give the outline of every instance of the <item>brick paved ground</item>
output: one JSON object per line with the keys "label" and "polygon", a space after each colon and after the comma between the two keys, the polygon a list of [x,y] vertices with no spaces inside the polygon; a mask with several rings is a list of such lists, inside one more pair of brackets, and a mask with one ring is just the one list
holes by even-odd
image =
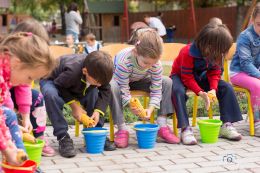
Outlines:
{"label": "brick paved ground", "polygon": [[[155,148],[147,150],[142,149],[138,149],[134,131],[132,129],[131,133],[130,146],[125,149],[118,149],[115,151],[95,155],[85,153],[85,150],[83,146],[83,137],[74,137],[74,127],[72,126],[69,131],[74,140],[77,150],[77,154],[76,158],[66,159],[58,155],[54,157],[43,157],[41,165],[42,170],[47,173],[90,173],[94,172],[121,173],[165,172],[186,173],[222,172],[245,173],[260,172],[260,138],[249,136],[248,127],[248,123],[243,121],[235,125],[243,135],[243,140],[239,142],[231,142],[221,138],[216,144],[204,144],[200,142],[197,146],[174,145],[162,143],[157,143]],[[58,144],[52,134],[52,128],[48,126],[47,134],[52,146],[54,146],[57,152]],[[196,139],[200,139],[198,128],[195,126]],[[231,164],[224,158],[231,157],[233,162]]]}

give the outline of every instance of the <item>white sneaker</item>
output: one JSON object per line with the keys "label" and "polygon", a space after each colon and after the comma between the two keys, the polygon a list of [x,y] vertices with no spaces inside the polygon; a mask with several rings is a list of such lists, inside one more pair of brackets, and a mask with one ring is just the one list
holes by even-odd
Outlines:
{"label": "white sneaker", "polygon": [[197,142],[196,138],[195,138],[191,127],[189,126],[187,127],[182,131],[181,136],[182,143],[185,145],[193,145],[197,144]]}
{"label": "white sneaker", "polygon": [[260,121],[258,121],[254,123],[255,132],[255,136],[258,137],[260,137]]}
{"label": "white sneaker", "polygon": [[238,141],[242,139],[242,135],[236,131],[237,130],[233,127],[232,123],[228,122],[224,123],[220,129],[219,137],[225,138],[231,140]]}

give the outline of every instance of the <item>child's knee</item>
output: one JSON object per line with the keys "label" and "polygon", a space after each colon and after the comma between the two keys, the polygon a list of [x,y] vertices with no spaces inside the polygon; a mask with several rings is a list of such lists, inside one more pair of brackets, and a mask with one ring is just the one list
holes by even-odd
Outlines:
{"label": "child's knee", "polygon": [[229,83],[223,81],[223,83],[222,84],[226,91],[232,91],[233,92],[234,91],[233,86]]}
{"label": "child's knee", "polygon": [[171,89],[172,87],[172,79],[166,76],[163,76],[162,81],[162,87],[164,88]]}
{"label": "child's knee", "polygon": [[120,89],[119,86],[115,80],[111,80],[110,84],[111,88],[111,91],[113,95],[116,93],[120,93]]}
{"label": "child's knee", "polygon": [[32,90],[32,105],[35,106],[43,105],[43,101],[44,103],[43,99],[43,95],[39,92],[35,90]]}
{"label": "child's knee", "polygon": [[258,93],[260,89],[260,82],[257,83],[256,82],[254,86],[253,84],[253,91],[256,91]]}
{"label": "child's knee", "polygon": [[56,101],[60,96],[59,97],[58,92],[56,88],[47,88],[49,89],[45,89],[43,93],[42,91],[43,97],[44,95],[44,100],[47,101]]}
{"label": "child's knee", "polygon": [[186,91],[184,87],[180,87],[174,86],[172,88],[172,95],[185,95],[186,93]]}

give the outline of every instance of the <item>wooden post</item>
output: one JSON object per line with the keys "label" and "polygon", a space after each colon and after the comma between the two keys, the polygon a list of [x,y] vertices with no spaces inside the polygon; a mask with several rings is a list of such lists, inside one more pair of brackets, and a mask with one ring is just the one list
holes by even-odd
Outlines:
{"label": "wooden post", "polygon": [[121,41],[122,42],[124,42],[128,40],[129,38],[129,24],[128,9],[128,0],[124,0],[124,11],[123,18],[122,22],[123,20],[122,26]]}
{"label": "wooden post", "polygon": [[196,18],[195,16],[194,1],[192,0],[190,0],[191,9],[192,17],[192,23],[193,25],[194,37],[197,33]]}
{"label": "wooden post", "polygon": [[242,26],[241,31],[245,30],[247,28],[248,24],[250,21],[251,15],[257,3],[257,0],[252,0],[252,2],[248,10]]}

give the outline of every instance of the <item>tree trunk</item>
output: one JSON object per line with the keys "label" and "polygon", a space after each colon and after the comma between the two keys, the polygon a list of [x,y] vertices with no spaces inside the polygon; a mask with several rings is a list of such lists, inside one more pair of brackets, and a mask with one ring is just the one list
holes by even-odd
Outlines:
{"label": "tree trunk", "polygon": [[60,2],[59,5],[60,5],[61,19],[62,25],[62,29],[61,34],[64,35],[65,35],[66,31],[65,16],[65,6],[64,2]]}
{"label": "tree trunk", "polygon": [[243,22],[245,18],[246,13],[248,8],[241,5],[237,5],[237,12],[236,27],[236,36],[238,36],[240,34],[242,25],[243,25]]}
{"label": "tree trunk", "polygon": [[84,9],[82,14],[82,18],[83,22],[81,28],[82,26],[82,30],[85,34],[87,32],[86,29],[87,31],[87,26],[88,24],[87,19],[88,21],[88,16],[89,10],[87,0],[84,0]]}
{"label": "tree trunk", "polygon": [[81,26],[83,32],[86,32],[87,24],[87,22],[88,18],[87,20],[88,14],[88,12],[83,12],[82,14],[82,18],[83,22]]}

